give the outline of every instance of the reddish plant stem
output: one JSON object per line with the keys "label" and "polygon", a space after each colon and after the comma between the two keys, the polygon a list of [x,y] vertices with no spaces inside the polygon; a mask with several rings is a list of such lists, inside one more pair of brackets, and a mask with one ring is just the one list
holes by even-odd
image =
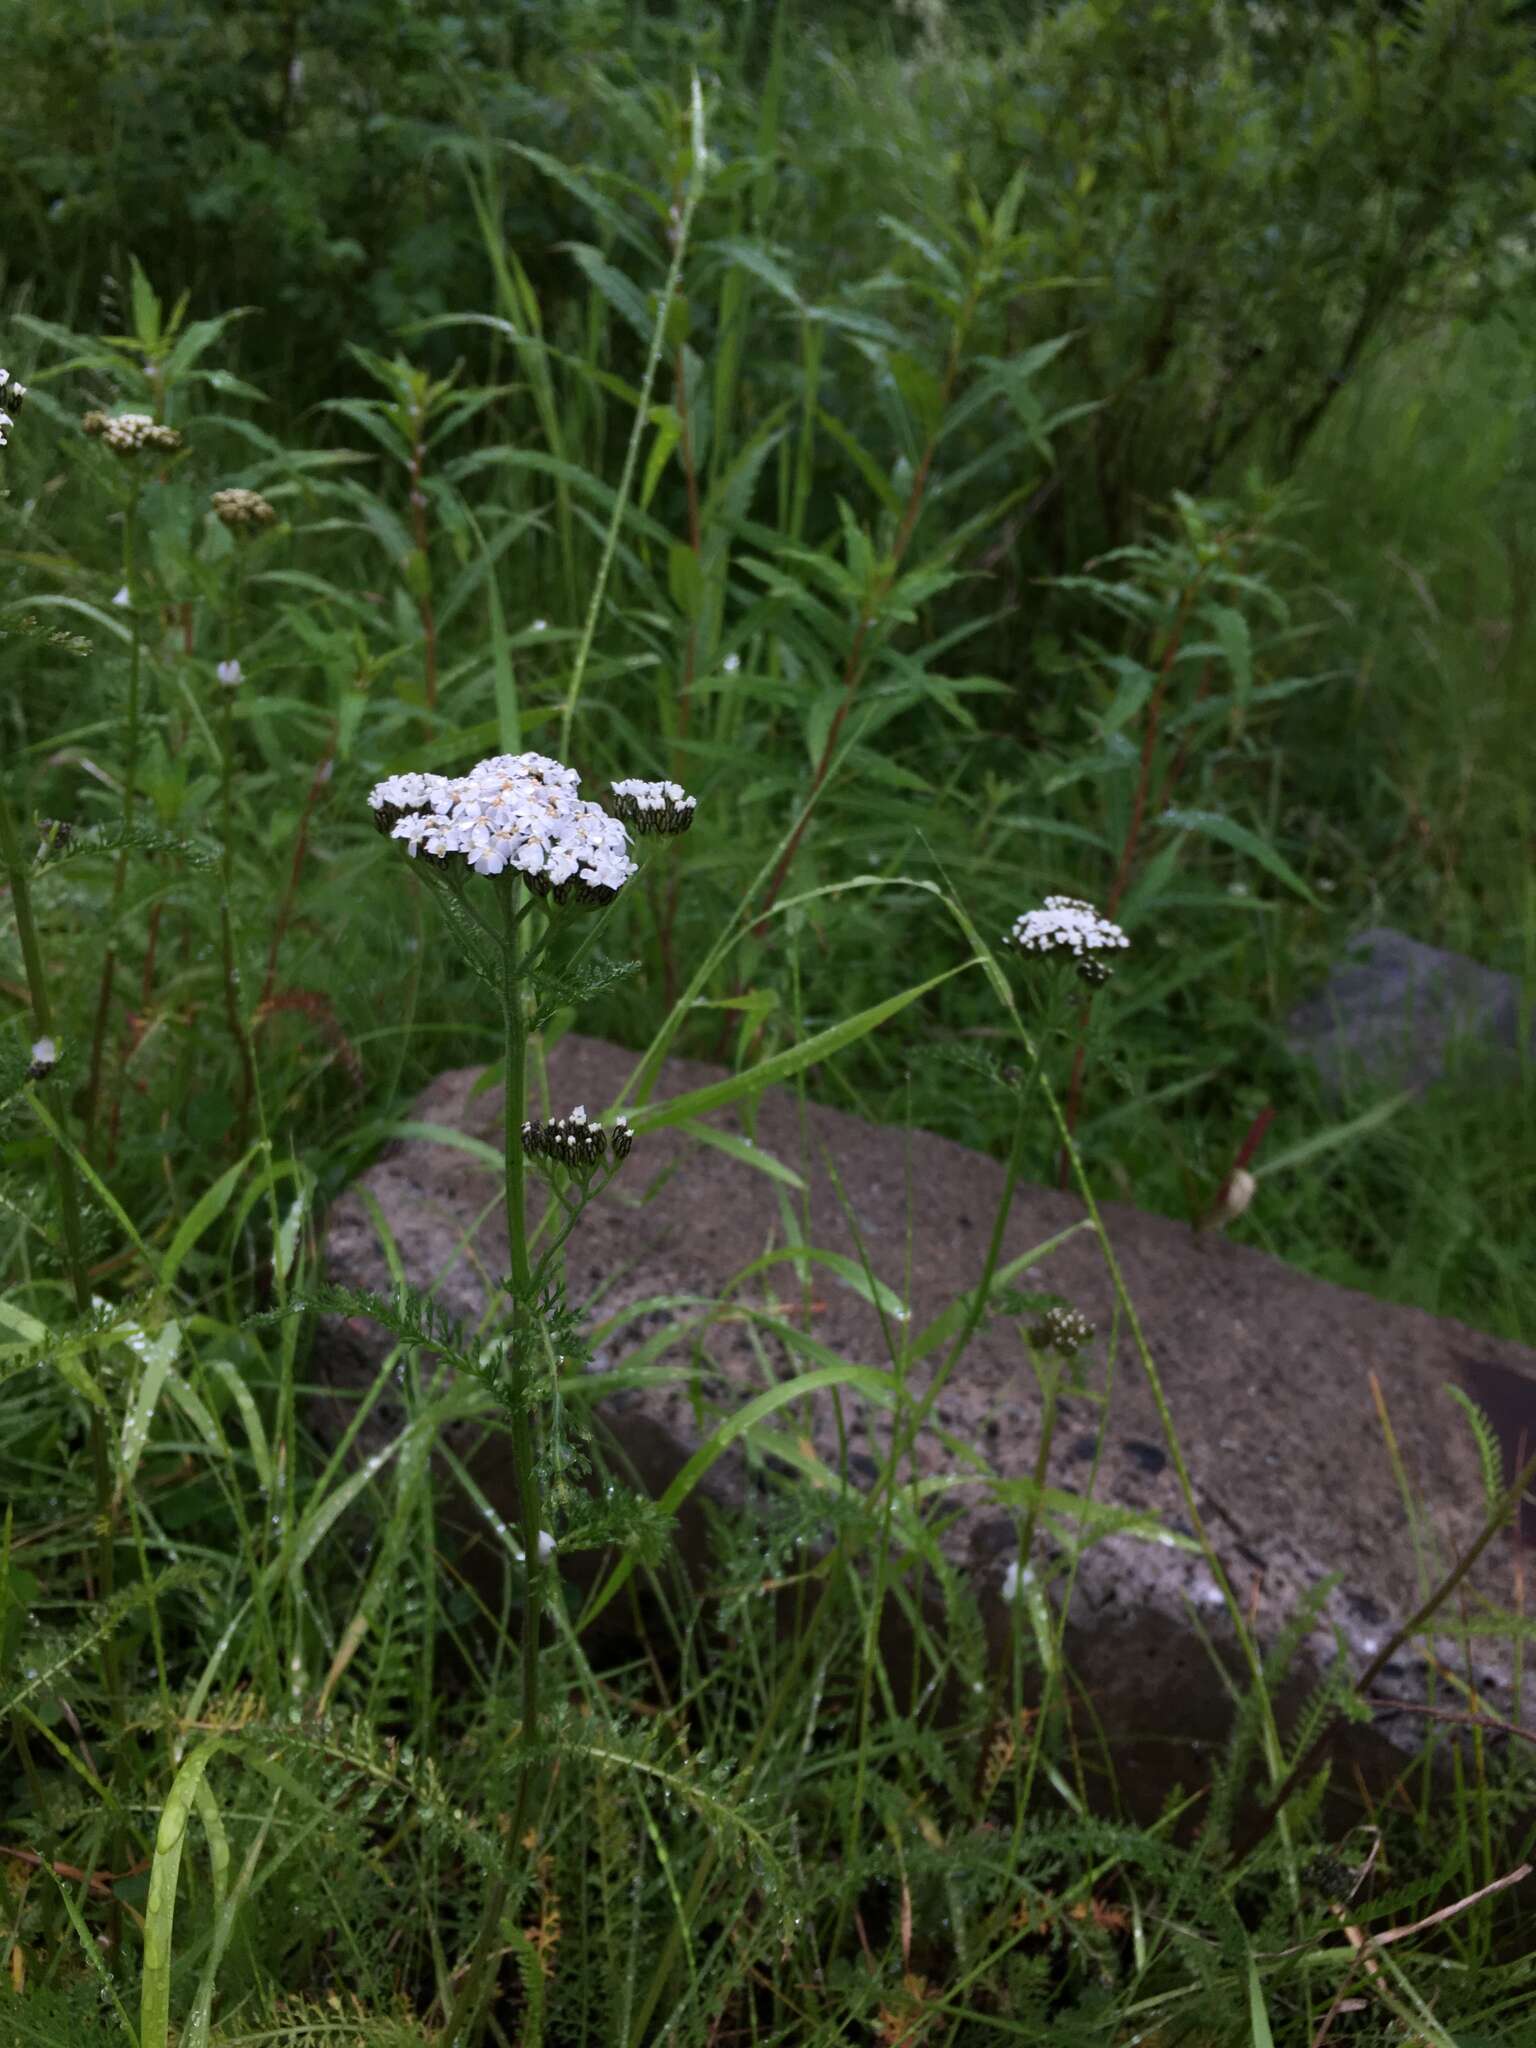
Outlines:
{"label": "reddish plant stem", "polygon": [[[142,975],[138,1018],[132,1012],[126,1013],[119,1043],[118,1070],[126,1083],[128,1065],[144,1034],[143,1019],[148,1017],[152,1001],[154,972],[163,904],[156,903],[150,913],[147,948]],[[113,1097],[107,1139],[107,1162],[109,1169],[115,1165],[121,1119],[122,1089]]]}
{"label": "reddish plant stem", "polygon": [[290,922],[305,859],[311,822],[321,796],[333,773],[335,729],[333,725],[311,779],[296,838],[288,878],[273,927],[259,1004],[266,1005],[273,995],[281,943]]}
{"label": "reddish plant stem", "polygon": [[[1132,877],[1150,786],[1162,708],[1193,603],[1205,576],[1203,568],[1182,592],[1159,666],[1158,676],[1145,712],[1140,767],[1130,818],[1117,869],[1106,904],[1106,916],[1112,920]],[[1090,1003],[1083,1003],[1066,1110],[1067,1136],[1074,1136],[1081,1107]],[[1064,1142],[1059,1155],[1058,1184],[1064,1190],[1068,1185],[1070,1173],[1070,1146]]]}
{"label": "reddish plant stem", "polygon": [[[842,694],[816,765],[809,792],[770,880],[753,934],[760,938],[765,930],[766,918],[784,884],[834,758],[838,741],[864,670],[864,647],[881,605],[895,583],[923,507],[927,484],[939,439],[937,427],[929,436],[912,481],[886,569],[864,601],[843,671]],[[948,409],[959,373],[962,341],[975,310],[977,291],[974,287],[953,331],[935,418],[941,421]]]}
{"label": "reddish plant stem", "polygon": [[[1187,732],[1180,740],[1174,758],[1155,800],[1154,808],[1159,815],[1166,809],[1186,765],[1190,748],[1190,737]],[[1208,659],[1203,667],[1200,682],[1192,700],[1191,708],[1197,707],[1208,695],[1214,672],[1214,661]]]}
{"label": "reddish plant stem", "polygon": [[1182,643],[1190,609],[1203,580],[1203,571],[1184,589],[1160,664],[1158,677],[1145,713],[1139,776],[1122,852],[1106,906],[1106,915],[1113,918],[1132,876],[1145,813],[1163,707],[1172,670]]}
{"label": "reddish plant stem", "polygon": [[1275,1117],[1276,1111],[1272,1105],[1266,1105],[1253,1120],[1245,1137],[1200,1226],[1205,1229],[1219,1213],[1237,1174],[1244,1169],[1255,1154]]}

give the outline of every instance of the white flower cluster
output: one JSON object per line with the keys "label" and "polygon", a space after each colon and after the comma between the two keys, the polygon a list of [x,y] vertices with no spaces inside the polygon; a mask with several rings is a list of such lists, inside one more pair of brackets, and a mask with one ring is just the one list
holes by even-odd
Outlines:
{"label": "white flower cluster", "polygon": [[212,493],[210,502],[217,518],[229,529],[270,525],[277,517],[275,509],[259,492],[241,487],[232,487]]}
{"label": "white flower cluster", "polygon": [[534,753],[489,757],[458,778],[412,773],[393,776],[375,786],[369,797],[377,822],[411,852],[447,864],[459,858],[482,877],[516,872],[540,895],[552,895],[558,903],[608,901],[637,870],[627,851],[628,834],[622,821],[577,795],[579,774],[561,763]]}
{"label": "white flower cluster", "polygon": [[7,430],[15,425],[13,413],[19,413],[26,395],[26,387],[15,381],[7,369],[0,367],[0,448],[8,445]]}
{"label": "white flower cluster", "polygon": [[169,452],[181,447],[182,437],[178,431],[157,422],[148,414],[130,413],[109,416],[99,411],[90,411],[83,417],[82,428],[88,436],[101,439],[104,445],[115,453],[129,455],[151,448]]}
{"label": "white flower cluster", "polygon": [[628,779],[612,784],[614,807],[618,817],[633,825],[641,835],[658,834],[673,835],[687,830],[692,825],[697,799],[686,794],[677,782],[650,782],[637,779]]}
{"label": "white flower cluster", "polygon": [[1022,951],[1046,954],[1070,954],[1078,959],[1101,951],[1128,947],[1130,942],[1120,927],[1101,915],[1085,900],[1058,895],[1047,896],[1044,907],[1017,917],[1009,938]]}

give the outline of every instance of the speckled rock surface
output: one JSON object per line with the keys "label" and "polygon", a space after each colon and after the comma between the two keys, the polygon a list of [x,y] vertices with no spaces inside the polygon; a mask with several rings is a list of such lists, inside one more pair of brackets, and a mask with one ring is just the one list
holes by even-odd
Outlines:
{"label": "speckled rock surface", "polygon": [[[1421,1090],[1447,1075],[1458,1056],[1467,1056],[1489,1077],[1506,1076],[1517,1067],[1521,1012],[1521,986],[1517,978],[1479,964],[1462,955],[1419,942],[1391,928],[1373,928],[1356,934],[1320,992],[1295,1009],[1287,1021],[1287,1042],[1292,1052],[1316,1065],[1327,1093],[1338,1101],[1357,1088]],[[1531,1053],[1536,1058],[1536,1030],[1532,1030]]]}
{"label": "speckled rock surface", "polygon": [[[1288,1690],[1306,1692],[1332,1657],[1337,1629],[1358,1669],[1481,1525],[1483,1493],[1471,1434],[1444,1387],[1461,1384],[1491,1407],[1510,1446],[1524,1427],[1536,1445],[1536,1352],[1310,1278],[1256,1251],[1122,1205],[1104,1204],[1105,1229],[1170,1405],[1204,1523],[1265,1643],[1309,1587],[1340,1574]],[[796,1364],[760,1318],[792,1323],[837,1356],[892,1371],[887,1332],[921,1331],[979,1276],[1004,1173],[1001,1165],[938,1136],[884,1129],[772,1090],[758,1098],[753,1142],[805,1176],[809,1243],[867,1261],[910,1311],[904,1324],[889,1323],[825,1266],[809,1269],[809,1314],[792,1264],[774,1263],[737,1286],[743,1267],[786,1242],[779,1199],[804,1200],[741,1160],[676,1130],[641,1137],[621,1178],[571,1242],[571,1299],[601,1294],[595,1371],[616,1371],[641,1339],[677,1326],[681,1339],[659,1355],[681,1373],[672,1385],[617,1391],[595,1410],[640,1481],[659,1493],[700,1441],[700,1417],[724,1413]],[[1231,1697],[1202,1635],[1231,1666],[1235,1652],[1206,1562],[1184,1546],[1187,1512],[1139,1350],[1115,1312],[1111,1276],[1077,1197],[1026,1185],[1015,1194],[1004,1258],[1037,1254],[1012,1284],[1061,1296],[1092,1318],[1101,1333],[1084,1355],[1084,1391],[1063,1401],[1048,1473],[1050,1486],[1156,1519],[1165,1540],[1115,1533],[1085,1550],[1069,1593],[1060,1571],[1062,1526],[1043,1525],[1030,1566],[1054,1603],[1068,1600],[1067,1658],[1109,1734],[1161,1744],[1163,1781],[1175,1772],[1166,1745],[1202,1747],[1227,1727]],[[416,1138],[393,1146],[330,1213],[329,1275],[342,1284],[388,1290],[389,1272],[370,1204],[386,1219],[408,1276],[459,1318],[478,1319],[504,1260],[496,1175],[462,1150]],[[1013,1321],[995,1319],[979,1331],[916,1447],[921,1472],[946,1478],[944,1552],[971,1576],[995,1647],[1008,1639],[1008,1567],[1017,1562],[1018,1518],[991,1495],[989,1478],[1027,1479],[1036,1462],[1040,1401]],[[634,1056],[572,1035],[549,1054],[550,1113],[582,1102],[594,1116],[619,1099]],[[374,1379],[389,1340],[358,1321],[321,1329],[313,1370],[338,1393],[314,1412],[333,1432],[349,1391]],[[408,1116],[499,1145],[500,1096],[466,1070],[444,1074],[412,1105]],[[867,1486],[891,1426],[888,1408],[845,1397],[852,1482]],[[778,1427],[838,1470],[836,1418],[826,1396],[780,1412]],[[1485,1636],[1475,1674],[1490,1714],[1511,1712],[1507,1646]],[[1406,1702],[1424,1699],[1425,1652],[1458,1655],[1441,1639],[1410,1651],[1376,1689]],[[494,1509],[510,1517],[513,1492],[504,1442],[482,1446],[473,1467]],[[720,1502],[747,1499],[763,1468],[734,1452],[713,1467],[706,1487]],[[1502,1536],[1478,1565],[1476,1602],[1511,1599],[1512,1540]],[[1377,1390],[1424,1518],[1417,1550],[1382,1434]],[[1388,1712],[1350,1741],[1380,1765],[1383,1740],[1416,1738],[1417,1718]],[[680,1059],[665,1065],[655,1102],[722,1078],[723,1069]],[[688,1512],[682,1537],[702,1561],[703,1525]],[[386,1403],[362,1441],[399,1426]],[[935,1351],[909,1371],[911,1391],[925,1387]],[[833,1161],[857,1238],[826,1169]],[[729,1111],[709,1121],[742,1132]]]}

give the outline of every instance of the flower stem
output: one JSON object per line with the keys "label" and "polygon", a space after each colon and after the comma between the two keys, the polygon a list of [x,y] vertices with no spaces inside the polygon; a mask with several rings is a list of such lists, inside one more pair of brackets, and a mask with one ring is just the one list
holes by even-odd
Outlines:
{"label": "flower stem", "polygon": [[236,957],[232,905],[233,883],[233,820],[234,688],[225,686],[222,728],[222,865],[221,935],[226,1013],[241,1067],[241,1085],[236,1118],[234,1149],[240,1155],[246,1148],[250,1106],[255,1090],[254,1061],[250,1039],[240,1012],[238,963]]}
{"label": "flower stem", "polygon": [[476,1945],[443,2031],[444,2048],[465,2048],[479,2037],[485,2000],[494,1978],[490,1967],[498,1948],[498,1932],[515,1877],[524,1866],[522,1843],[538,1771],[533,1751],[539,1732],[538,1656],[543,1607],[545,1565],[540,1553],[542,1505],[533,1449],[531,1355],[533,1347],[532,1284],[527,1247],[525,1162],[521,1136],[526,1104],[526,1031],[520,975],[520,921],[513,889],[502,889],[505,1204],[511,1299],[506,1355],[509,1367],[512,1446],[524,1557],[525,1597],[521,1651],[523,1756],[520,1764],[505,1865],[492,1884]]}
{"label": "flower stem", "polygon": [[[132,831],[135,815],[141,691],[141,634],[135,588],[135,527],[139,492],[136,486],[124,512],[123,545],[123,572],[130,613],[131,630],[126,735],[126,755],[122,788],[122,826],[125,836]],[[119,850],[114,870],[105,949],[94,1024],[84,1112],[82,1149],[88,1159],[93,1155],[106,1039],[110,1016],[112,984],[116,965],[115,935],[125,889],[129,848],[124,844]]]}

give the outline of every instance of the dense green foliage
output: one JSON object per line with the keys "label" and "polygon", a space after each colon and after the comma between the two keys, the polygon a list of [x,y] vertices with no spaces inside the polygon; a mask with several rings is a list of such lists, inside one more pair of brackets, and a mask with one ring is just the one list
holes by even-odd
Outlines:
{"label": "dense green foliage", "polygon": [[[0,360],[31,389],[0,460],[0,704],[11,906],[0,928],[0,1320],[0,1666],[7,1962],[19,2039],[422,2041],[452,2007],[519,1763],[512,1667],[525,1583],[509,1546],[494,1597],[453,1575],[426,1452],[450,1416],[506,1427],[480,1391],[419,1393],[387,1466],[353,1474],[304,1432],[304,1320],[253,1321],[314,1288],[325,1208],[443,1066],[497,1056],[498,1019],[366,814],[379,775],[532,746],[607,777],[675,775],[702,798],[698,825],[619,899],[601,943],[639,974],[590,982],[552,1022],[752,1067],[984,953],[1050,890],[1107,905],[1133,944],[1106,992],[1029,1018],[1091,1181],[1106,1194],[1198,1216],[1267,1110],[1257,1198],[1233,1232],[1313,1270],[1528,1340],[1536,1326],[1536,1085],[1464,1074],[1423,1100],[1328,1103],[1283,1048],[1282,1019],[1357,924],[1386,921],[1529,978],[1536,966],[1532,798],[1531,27],[1493,0],[1243,10],[1203,2],[646,9],[578,0],[467,12],[373,0],[279,9],[64,5],[8,23],[0,128]],[[1233,1818],[1281,1784],[1302,1737],[1274,1727],[1257,1669],[1206,1822],[1132,1827],[1107,1766],[1087,1779],[1045,1610],[1021,1620],[1012,1691],[983,1678],[976,1612],[914,1511],[899,1525],[847,1493],[788,1632],[754,1589],[796,1570],[832,1510],[787,1494],[760,1529],[723,1529],[714,1603],[701,1610],[636,1502],[590,1540],[630,1542],[647,1590],[645,1638],[597,1652],[558,1608],[544,1762],[558,1762],[501,1971],[505,2040],[1312,2041],[1344,1979],[1317,1778],[1252,1854],[1232,1853]],[[796,1078],[834,1102],[1005,1149],[1016,1100],[954,1054],[1018,1042],[995,972],[960,972]],[[1528,1847],[1529,1765],[1478,1740],[1441,1805],[1430,1733],[1353,1911],[1401,1925],[1497,1879]],[[1531,1994],[1501,1895],[1382,1957],[1350,2039],[1495,2040]],[[894,1682],[873,1646],[916,1552],[938,1573],[945,1615],[921,1687]],[[152,413],[183,446],[124,458],[79,428],[88,408]],[[1055,1179],[1063,1135],[1044,1098],[1019,1136],[1028,1175]],[[260,492],[277,518],[237,532],[209,504],[230,486]],[[190,1822],[182,1883],[164,1815]]]}

